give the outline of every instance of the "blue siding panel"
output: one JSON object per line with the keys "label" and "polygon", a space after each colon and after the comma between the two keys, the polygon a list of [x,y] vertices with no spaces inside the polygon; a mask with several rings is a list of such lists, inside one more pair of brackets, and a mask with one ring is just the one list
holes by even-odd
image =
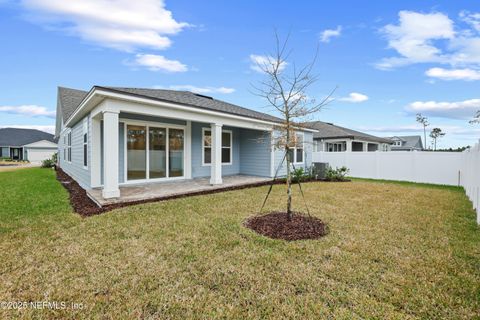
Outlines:
{"label": "blue siding panel", "polygon": [[175,119],[160,117],[150,116],[137,114],[125,113],[121,112],[119,115],[120,120],[121,119],[127,119],[143,121],[152,122],[156,122],[168,124],[186,125],[186,121],[185,120]]}
{"label": "blue siding panel", "polygon": [[[72,158],[71,164],[63,158],[63,150],[67,147],[68,141],[65,145],[63,136],[66,136],[68,132],[67,130],[63,133],[59,140],[58,146],[59,150],[60,166],[64,171],[78,182],[82,188],[89,189],[91,180],[90,177],[90,163],[86,170],[83,165],[83,118],[71,128],[72,138],[72,142],[71,146],[72,150]],[[91,150],[90,146],[91,136],[91,122],[88,115],[87,120],[88,125],[87,136],[88,146],[87,144],[88,159],[90,159],[90,154]]]}
{"label": "blue siding panel", "polygon": [[[306,170],[310,168],[312,163],[313,151],[313,133],[309,132],[304,132],[304,162],[301,164],[295,164],[295,168],[299,168],[301,167]],[[279,149],[275,149],[274,156],[275,162],[274,160],[274,164],[275,172],[278,168],[278,176],[282,177],[286,175],[286,159],[280,167],[280,165],[284,156],[284,150]],[[278,136],[278,132],[275,132],[276,136]]]}
{"label": "blue siding panel", "polygon": [[[192,156],[192,178],[203,177],[210,177],[211,167],[202,165],[202,128],[210,128],[210,124],[194,122],[192,122],[192,148],[191,152]],[[232,131],[232,165],[222,165],[222,176],[235,175],[240,173],[240,133],[240,129],[225,126],[223,129]]]}
{"label": "blue siding panel", "polygon": [[271,137],[269,132],[245,129],[240,129],[241,140],[240,143],[240,174],[266,177],[270,177],[271,155]]}

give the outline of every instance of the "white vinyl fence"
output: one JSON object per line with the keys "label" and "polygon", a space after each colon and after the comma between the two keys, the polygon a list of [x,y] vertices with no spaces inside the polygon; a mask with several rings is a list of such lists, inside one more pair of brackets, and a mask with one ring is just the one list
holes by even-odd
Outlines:
{"label": "white vinyl fence", "polygon": [[346,166],[349,170],[349,176],[363,178],[393,180],[461,186],[465,189],[466,194],[472,202],[477,211],[477,222],[480,223],[480,147],[478,143],[468,151],[462,152],[359,152],[313,152],[313,162],[321,162],[328,163],[332,168]]}

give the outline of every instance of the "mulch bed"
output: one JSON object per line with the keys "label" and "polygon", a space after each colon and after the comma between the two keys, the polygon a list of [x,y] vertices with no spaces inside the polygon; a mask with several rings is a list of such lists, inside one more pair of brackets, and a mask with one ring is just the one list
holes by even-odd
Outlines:
{"label": "mulch bed", "polygon": [[272,212],[262,216],[255,216],[248,219],[243,224],[248,228],[249,228],[262,235],[275,239],[281,239],[289,241],[309,239],[317,239],[326,235],[328,231],[326,224],[316,217],[307,216],[297,213],[293,213],[292,219],[289,221],[286,212]]}
{"label": "mulch bed", "polygon": [[[96,215],[119,208],[127,206],[168,200],[192,196],[211,194],[220,192],[237,190],[254,187],[269,185],[273,182],[272,181],[267,181],[245,185],[229,187],[219,189],[194,192],[186,194],[175,195],[128,202],[119,203],[102,206],[97,205],[87,194],[87,192],[80,185],[61,169],[56,167],[57,179],[65,188],[69,192],[70,202],[75,212],[84,217]],[[277,179],[272,183],[277,184],[281,184],[285,183],[285,179]],[[309,179],[301,183],[318,181],[320,180]]]}
{"label": "mulch bed", "polygon": [[98,206],[93,200],[89,198],[85,190],[74,180],[62,170],[59,168],[57,168],[57,179],[65,188],[69,193],[70,198],[70,202],[75,212],[76,212],[82,216],[90,216],[99,214],[105,212],[104,208]]}

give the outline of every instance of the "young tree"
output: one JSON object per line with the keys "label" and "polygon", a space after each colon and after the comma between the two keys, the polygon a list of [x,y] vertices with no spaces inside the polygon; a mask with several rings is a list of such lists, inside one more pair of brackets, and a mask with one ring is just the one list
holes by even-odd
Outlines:
{"label": "young tree", "polygon": [[433,139],[434,147],[434,151],[436,151],[437,142],[437,138],[438,139],[442,137],[446,135],[445,134],[440,128],[433,128],[430,133],[430,137]]}
{"label": "young tree", "polygon": [[295,146],[299,143],[296,131],[304,126],[308,116],[311,116],[320,111],[322,107],[329,103],[334,90],[326,97],[319,101],[308,96],[306,92],[309,87],[317,81],[318,77],[312,73],[316,58],[316,54],[312,61],[301,68],[297,68],[295,63],[290,64],[287,60],[289,58],[291,51],[287,51],[288,36],[284,42],[281,42],[277,33],[275,33],[276,46],[274,54],[262,58],[257,60],[257,66],[265,75],[265,79],[261,81],[259,86],[254,86],[255,94],[266,100],[269,106],[279,115],[283,122],[278,124],[275,129],[276,135],[273,140],[274,145],[272,147],[278,148],[284,151],[284,159],[286,159],[287,208],[287,216],[290,221],[292,217],[292,178],[291,165],[293,161],[292,157]]}
{"label": "young tree", "polygon": [[474,116],[472,120],[469,121],[470,124],[480,124],[480,110],[478,110]]}
{"label": "young tree", "polygon": [[417,113],[416,117],[416,121],[422,125],[424,130],[424,139],[425,147],[427,146],[426,131],[426,127],[430,125],[429,124],[427,117],[422,116],[422,114],[421,113]]}

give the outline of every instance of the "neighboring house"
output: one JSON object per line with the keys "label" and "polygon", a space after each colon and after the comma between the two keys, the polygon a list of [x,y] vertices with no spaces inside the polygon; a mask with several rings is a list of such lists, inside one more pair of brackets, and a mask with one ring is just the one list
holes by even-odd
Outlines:
{"label": "neighboring house", "polygon": [[414,136],[398,136],[390,137],[390,138],[393,142],[393,144],[391,148],[392,151],[422,151],[423,149],[423,145],[422,140],[420,135],[416,135]]}
{"label": "neighboring house", "polygon": [[0,158],[9,158],[13,160],[27,160],[33,163],[38,163],[46,159],[50,159],[54,153],[56,153],[58,147],[53,135],[45,132],[33,129],[7,128],[0,128]]}
{"label": "neighboring house", "polygon": [[319,130],[313,134],[314,144],[314,151],[337,152],[348,152],[346,151],[359,152],[389,151],[392,142],[390,139],[378,137],[342,127],[329,123],[318,121],[308,123],[309,127]]}
{"label": "neighboring house", "polygon": [[[210,177],[210,184],[222,184],[222,177],[229,175],[246,175],[272,178],[283,159],[283,152],[272,147],[272,138],[278,132],[275,128],[282,120],[273,116],[241,107],[206,96],[185,91],[94,86],[89,92],[61,87],[58,89],[56,134],[59,138],[59,166],[85,189],[101,188],[103,199],[120,197],[119,186],[176,180],[187,180],[199,177]],[[296,132],[301,141],[293,152],[295,167],[307,167],[311,165],[313,137],[315,130],[303,128]],[[278,171],[284,175],[286,171],[284,166]]]}

